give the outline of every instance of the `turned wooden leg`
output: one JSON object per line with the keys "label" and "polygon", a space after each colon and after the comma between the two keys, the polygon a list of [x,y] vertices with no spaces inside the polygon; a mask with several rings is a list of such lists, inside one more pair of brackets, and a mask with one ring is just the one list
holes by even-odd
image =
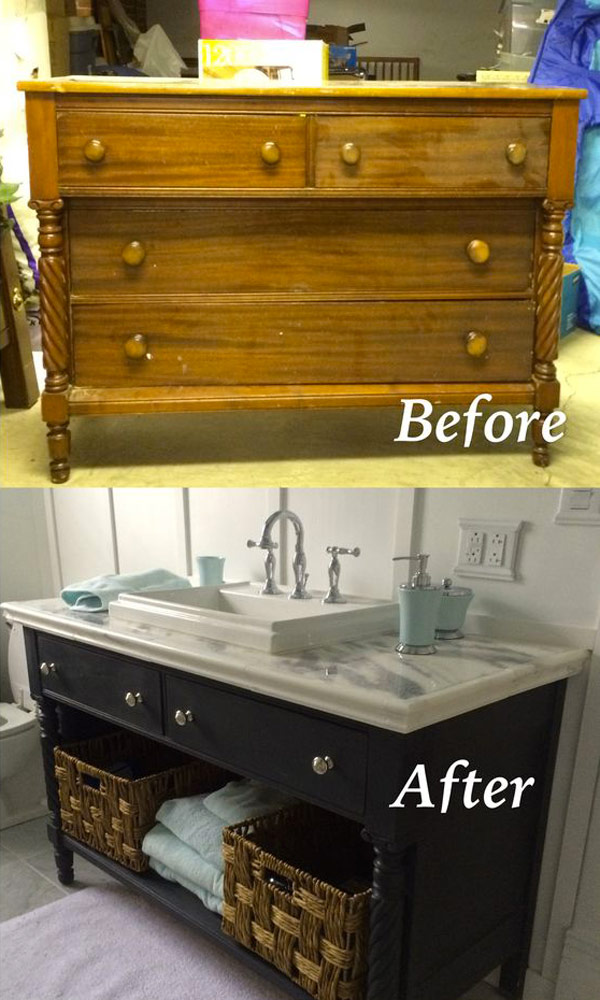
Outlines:
{"label": "turned wooden leg", "polygon": [[536,279],[536,315],[533,378],[535,393],[534,409],[540,412],[540,419],[533,423],[533,445],[532,456],[534,464],[544,467],[548,465],[550,457],[548,443],[543,440],[541,433],[543,421],[559,405],[560,387],[556,377],[555,361],[558,351],[563,261],[562,253],[563,235],[563,219],[569,203],[544,200],[540,223],[540,249]]}
{"label": "turned wooden leg", "polygon": [[70,434],[68,423],[54,424],[48,423],[48,432],[47,437],[50,460],[50,474],[52,483],[63,483],[68,480],[70,473],[69,455],[70,451]]}
{"label": "turned wooden leg", "polygon": [[53,845],[58,878],[61,883],[67,885],[72,883],[74,878],[73,865],[73,852],[63,844],[61,829],[59,793],[54,770],[54,748],[59,741],[59,728],[56,702],[41,695],[36,697],[37,715],[39,722],[42,754],[48,807],[51,813],[47,836]]}
{"label": "turned wooden leg", "polygon": [[401,993],[401,978],[403,962],[403,937],[406,879],[405,874],[404,851],[391,845],[372,838],[365,833],[365,838],[372,841],[374,849],[374,859],[368,961],[367,1000],[399,1000]]}

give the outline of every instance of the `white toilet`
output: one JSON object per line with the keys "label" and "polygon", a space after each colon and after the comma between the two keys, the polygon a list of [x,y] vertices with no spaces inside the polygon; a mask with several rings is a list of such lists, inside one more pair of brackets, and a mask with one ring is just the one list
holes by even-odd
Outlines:
{"label": "white toilet", "polygon": [[8,651],[8,668],[14,703],[0,702],[0,830],[46,814],[48,810],[46,803],[38,723],[34,713],[34,705],[29,692],[25,647],[22,625],[13,622],[10,633]]}

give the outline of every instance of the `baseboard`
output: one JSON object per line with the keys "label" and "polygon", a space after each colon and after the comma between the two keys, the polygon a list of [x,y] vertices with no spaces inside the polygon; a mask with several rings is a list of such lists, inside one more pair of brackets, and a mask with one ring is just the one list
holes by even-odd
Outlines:
{"label": "baseboard", "polygon": [[526,976],[523,1000],[554,1000],[556,986],[555,982],[546,979],[534,970],[528,969]]}
{"label": "baseboard", "polygon": [[600,977],[600,944],[594,940],[580,936],[572,930],[568,930],[566,934],[554,1000],[598,1000]]}

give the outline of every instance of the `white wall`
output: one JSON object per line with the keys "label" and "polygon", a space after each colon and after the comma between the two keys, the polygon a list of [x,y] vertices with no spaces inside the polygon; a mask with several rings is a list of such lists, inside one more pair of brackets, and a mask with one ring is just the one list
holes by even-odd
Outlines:
{"label": "white wall", "polygon": [[[309,22],[347,25],[364,22],[367,26],[366,32],[355,37],[368,43],[360,47],[365,54],[420,56],[422,79],[441,80],[455,79],[458,72],[474,72],[478,66],[489,65],[494,61],[495,41],[493,32],[497,25],[499,0],[461,0],[453,3],[446,0],[420,0],[419,4],[406,0],[372,0],[367,4],[362,0],[310,0]],[[199,28],[198,8],[195,0],[173,0],[166,6],[162,0],[147,0],[148,25],[159,22],[183,57],[196,57]]]}

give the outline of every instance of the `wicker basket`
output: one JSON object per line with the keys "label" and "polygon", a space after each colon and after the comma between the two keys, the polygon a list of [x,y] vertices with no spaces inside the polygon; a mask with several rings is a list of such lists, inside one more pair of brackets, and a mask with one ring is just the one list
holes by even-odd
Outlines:
{"label": "wicker basket", "polygon": [[[224,784],[230,776],[218,768],[130,732],[118,731],[101,737],[55,749],[55,772],[58,784],[62,831],[137,872],[148,869],[148,858],[140,849],[145,833],[154,825],[157,809],[167,799],[213,790]],[[119,760],[143,762],[144,776],[134,780],[115,775],[105,769]]]}
{"label": "wicker basket", "polygon": [[368,917],[371,892],[369,888],[372,859],[369,847],[361,840],[357,824],[308,805],[289,807],[271,815],[226,828],[223,834],[225,864],[223,930],[276,967],[318,1000],[360,1000],[364,997],[368,939]]}

